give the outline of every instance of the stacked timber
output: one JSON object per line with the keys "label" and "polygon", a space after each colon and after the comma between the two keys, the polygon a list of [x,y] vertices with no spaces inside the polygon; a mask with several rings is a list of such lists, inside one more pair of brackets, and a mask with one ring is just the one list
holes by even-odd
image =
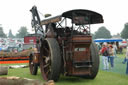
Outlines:
{"label": "stacked timber", "polygon": [[34,49],[27,49],[29,50],[25,50],[21,52],[6,52],[2,51],[1,50],[0,55],[1,59],[3,57],[16,57],[25,56],[29,56],[32,51],[33,53]]}
{"label": "stacked timber", "polygon": [[0,66],[0,75],[7,75],[8,73],[8,67],[6,66]]}

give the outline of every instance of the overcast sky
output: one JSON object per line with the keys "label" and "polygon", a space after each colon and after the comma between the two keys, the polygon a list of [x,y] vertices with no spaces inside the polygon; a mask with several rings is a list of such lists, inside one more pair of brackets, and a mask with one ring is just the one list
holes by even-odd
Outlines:
{"label": "overcast sky", "polygon": [[93,25],[91,29],[92,33],[94,33],[99,27],[104,26],[110,31],[111,31],[112,36],[114,34],[120,33],[124,27],[124,25],[127,21],[128,23],[128,0],[0,0],[0,25],[1,23],[3,28],[6,35],[9,31],[9,29],[12,29],[12,33],[15,34],[19,30],[21,26],[25,26],[27,27],[29,32],[32,32],[31,25],[31,13],[28,11],[33,7],[31,6],[36,5],[39,11],[44,14],[49,13],[50,13],[53,15],[59,15],[63,12],[68,10],[77,9],[86,9],[94,11],[99,13],[103,15],[104,21],[104,22],[105,23],[96,25],[98,24]]}

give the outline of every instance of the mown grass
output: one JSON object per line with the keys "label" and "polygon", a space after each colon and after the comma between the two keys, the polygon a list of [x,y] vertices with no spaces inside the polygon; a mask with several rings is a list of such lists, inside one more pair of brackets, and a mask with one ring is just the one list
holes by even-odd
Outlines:
{"label": "mown grass", "polygon": [[[115,73],[103,71],[100,70],[97,76],[94,80],[86,79],[75,77],[66,77],[61,75],[61,76],[58,82],[56,82],[56,85],[128,85],[128,76]],[[9,69],[9,72],[7,76],[15,76],[23,78],[27,78],[41,80],[39,81],[45,82],[42,78],[40,71],[41,70],[39,70],[37,75],[35,76],[30,74],[29,69],[30,68],[18,68],[16,69]]]}
{"label": "mown grass", "polygon": [[[100,57],[100,68],[99,72],[97,76],[94,80],[86,79],[75,77],[66,77],[62,75],[61,74],[59,81],[55,83],[57,84],[55,85],[128,85],[128,77],[125,73],[126,69],[126,64],[122,64],[122,62],[125,56],[125,54],[121,55],[123,54],[118,54],[117,56],[119,57],[115,58],[115,65],[114,69],[111,69],[107,71],[103,71],[102,68],[103,67],[102,62],[102,57]],[[30,68],[18,68],[16,69],[9,69],[7,77],[8,76],[15,76],[23,78],[35,79],[39,80],[43,82],[45,82],[42,77],[40,72],[40,68],[38,71],[38,74],[35,76],[30,74],[29,69]],[[7,66],[11,64],[6,64],[6,66]],[[15,65],[16,64],[12,64],[10,65]],[[18,64],[21,65],[23,64]],[[0,77],[2,77],[1,75]]]}
{"label": "mown grass", "polygon": [[[122,63],[125,57],[126,49],[124,49],[123,52],[123,54],[117,54],[117,57],[114,58],[114,67],[115,68],[111,69],[110,62],[109,63],[109,68],[110,66],[109,70],[106,71],[108,72],[112,72],[121,74],[125,75],[126,73],[126,63],[124,64]],[[104,69],[103,68],[102,56],[100,56],[100,70]]]}
{"label": "mown grass", "polygon": [[[109,70],[106,71],[111,72],[122,74],[125,74],[126,72],[126,64],[122,64],[122,63],[124,59],[124,57],[119,57],[119,56],[115,58],[114,59],[114,68],[112,70],[109,62]],[[100,70],[104,69],[103,68],[103,66],[102,62],[103,64],[102,60],[102,56],[99,57],[101,58],[100,61],[101,61],[100,64]]]}

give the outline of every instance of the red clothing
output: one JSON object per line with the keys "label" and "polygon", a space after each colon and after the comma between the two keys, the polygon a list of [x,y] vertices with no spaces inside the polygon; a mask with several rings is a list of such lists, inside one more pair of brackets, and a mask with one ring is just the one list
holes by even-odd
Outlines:
{"label": "red clothing", "polygon": [[103,47],[101,50],[102,55],[106,49],[107,51],[107,47]]}

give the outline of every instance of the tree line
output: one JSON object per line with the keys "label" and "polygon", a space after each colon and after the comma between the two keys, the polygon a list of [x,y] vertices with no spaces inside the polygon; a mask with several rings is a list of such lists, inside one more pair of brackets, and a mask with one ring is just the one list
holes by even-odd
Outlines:
{"label": "tree line", "polygon": [[[128,39],[128,23],[125,23],[123,30],[120,31],[120,33],[118,33],[115,35],[111,35],[111,32],[104,26],[100,27],[93,35],[92,33],[93,39],[104,38],[109,38],[116,37],[120,37],[124,39]],[[115,30],[116,30],[116,29],[115,28]]]}
{"label": "tree line", "polygon": [[18,31],[19,32],[15,34],[17,35],[13,35],[12,30],[10,28],[8,35],[5,34],[3,30],[3,27],[0,27],[0,38],[24,38],[24,36],[26,36],[30,33],[27,31],[27,27],[23,26],[22,25]]}
{"label": "tree line", "polygon": [[[11,38],[24,38],[24,36],[26,36],[30,33],[27,31],[27,27],[23,26],[22,25],[18,31],[18,33],[14,36],[12,33],[11,28],[9,31],[8,36],[5,34],[2,27],[0,27],[0,37],[3,38],[8,38],[6,37]],[[104,38],[112,38],[111,32],[104,26],[100,27],[94,34],[92,34],[93,39]],[[124,39],[128,39],[128,23],[125,23],[124,26],[123,30],[120,31],[122,32],[115,34],[117,35],[113,35],[113,37],[120,37]]]}

